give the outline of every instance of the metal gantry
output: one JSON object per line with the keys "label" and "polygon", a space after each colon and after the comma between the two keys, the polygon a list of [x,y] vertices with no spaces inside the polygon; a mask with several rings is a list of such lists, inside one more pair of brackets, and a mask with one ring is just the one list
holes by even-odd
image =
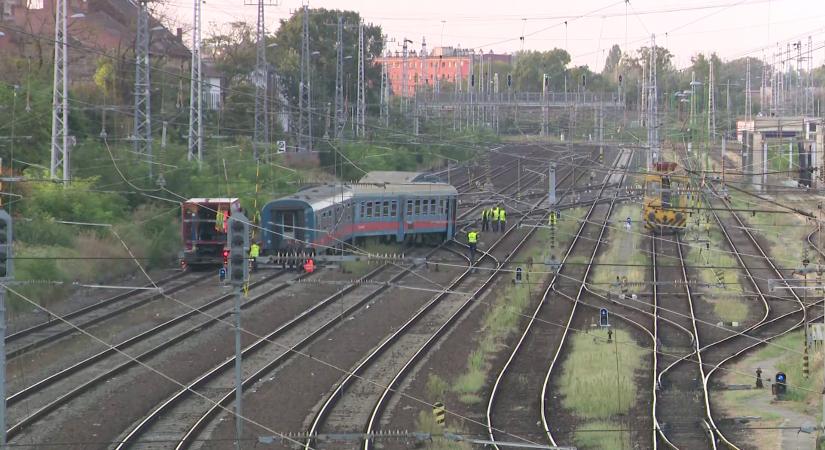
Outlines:
{"label": "metal gantry", "polygon": [[269,72],[266,51],[265,7],[267,4],[266,0],[257,0],[256,50],[255,91],[255,111],[253,145],[253,155],[256,161],[260,158],[262,149],[268,157],[270,145],[269,132],[269,120],[268,116],[269,104],[268,96],[269,92]]}
{"label": "metal gantry", "polygon": [[138,12],[136,33],[135,52],[134,112],[133,149],[136,154],[145,156],[148,162],[148,172],[150,181],[153,176],[151,117],[151,97],[149,41],[149,17],[147,0],[139,0],[138,5]]}
{"label": "metal gantry", "polygon": [[711,57],[709,61],[708,96],[708,111],[707,124],[708,142],[713,143],[715,139],[716,121],[715,83],[713,59]]}
{"label": "metal gantry", "polygon": [[343,63],[344,59],[343,50],[343,27],[344,29],[343,16],[339,15],[337,19],[337,35],[336,46],[337,50],[336,67],[336,73],[334,107],[334,138],[341,141],[345,122],[343,85]]}
{"label": "metal gantry", "polygon": [[649,70],[649,77],[647,83],[647,120],[648,142],[647,168],[651,168],[653,162],[658,161],[660,152],[659,139],[658,110],[657,73],[656,62],[657,58],[656,53],[657,49],[655,39],[655,35],[651,35],[651,45],[648,64]]}
{"label": "metal gantry", "polygon": [[202,162],[203,158],[203,126],[202,119],[203,93],[201,47],[202,16],[201,11],[202,0],[194,0],[193,17],[192,46],[192,55],[190,81],[190,111],[188,137],[188,160],[196,158],[198,162]]}
{"label": "metal gantry", "polygon": [[363,138],[366,134],[365,130],[366,120],[366,93],[365,86],[366,82],[365,77],[365,56],[364,23],[361,21],[358,28],[359,32],[358,41],[358,84],[357,88],[356,129],[356,135]]}
{"label": "metal gantry", "polygon": [[309,32],[309,16],[308,5],[303,5],[302,30],[302,40],[300,70],[299,103],[298,138],[298,151],[312,151],[312,146],[311,88],[310,75],[310,62],[311,54],[309,49],[310,45]]}
{"label": "metal gantry", "polygon": [[50,176],[53,179],[61,178],[66,185],[70,179],[70,163],[68,129],[68,92],[67,53],[67,0],[55,0],[55,47],[53,93],[52,118],[51,151]]}

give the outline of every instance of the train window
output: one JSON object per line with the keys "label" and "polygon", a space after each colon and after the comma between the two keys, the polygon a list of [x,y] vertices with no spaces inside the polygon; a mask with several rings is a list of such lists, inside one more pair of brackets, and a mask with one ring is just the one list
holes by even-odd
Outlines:
{"label": "train window", "polygon": [[392,217],[396,217],[397,215],[397,200],[396,202],[395,200],[391,202],[391,212],[390,216]]}
{"label": "train window", "polygon": [[411,200],[407,200],[406,205],[406,215],[410,216],[411,215],[413,214],[413,201]]}
{"label": "train window", "polygon": [[416,215],[420,215],[421,213],[421,200],[415,200],[415,205],[414,214]]}
{"label": "train window", "polygon": [[429,199],[428,204],[429,202],[428,214],[433,215],[436,213],[435,200],[436,199]]}
{"label": "train window", "polygon": [[373,202],[367,202],[366,211],[366,217],[370,218],[373,217]]}
{"label": "train window", "polygon": [[360,204],[359,216],[363,218],[364,216],[365,218],[366,206],[366,202],[362,201]]}
{"label": "train window", "polygon": [[384,201],[383,204],[383,216],[385,217],[389,217],[389,201]]}

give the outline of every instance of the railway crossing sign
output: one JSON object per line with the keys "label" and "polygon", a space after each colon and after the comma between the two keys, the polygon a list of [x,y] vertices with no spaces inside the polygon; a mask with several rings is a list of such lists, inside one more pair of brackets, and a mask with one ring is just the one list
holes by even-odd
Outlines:
{"label": "railway crossing sign", "polygon": [[433,404],[433,413],[435,420],[436,424],[442,425],[445,423],[446,411],[444,403],[439,401]]}
{"label": "railway crossing sign", "polygon": [[600,310],[599,319],[599,323],[600,327],[609,327],[609,313],[607,309],[605,308],[601,308]]}
{"label": "railway crossing sign", "polygon": [[278,140],[276,143],[277,152],[278,154],[287,152],[286,151],[286,141],[284,140]]}

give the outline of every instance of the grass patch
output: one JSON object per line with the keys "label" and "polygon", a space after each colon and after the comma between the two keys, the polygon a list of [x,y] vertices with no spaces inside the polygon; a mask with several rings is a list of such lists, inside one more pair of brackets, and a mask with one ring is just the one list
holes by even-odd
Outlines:
{"label": "grass patch", "polygon": [[563,406],[574,412],[578,417],[586,419],[608,419],[620,414],[626,414],[636,399],[637,389],[634,377],[637,370],[642,371],[647,370],[648,363],[645,349],[638,347],[630,334],[620,329],[614,329],[614,343],[609,344],[604,340],[606,333],[600,331],[599,335],[576,333],[570,336],[571,351],[562,368],[562,375],[558,378],[559,390],[563,396]]}
{"label": "grass patch", "polygon": [[764,389],[743,391],[720,391],[716,400],[726,415],[733,416],[753,415],[761,417],[754,425],[765,428],[751,432],[750,442],[760,442],[760,448],[781,448],[781,430],[771,430],[770,427],[784,425],[789,411],[794,411],[810,416],[812,424],[821,421],[821,407],[820,398],[823,385],[822,349],[810,354],[810,378],[805,378],[802,374],[802,352],[804,335],[802,331],[795,331],[773,341],[739,361],[727,370],[722,381],[729,384],[753,384],[755,379],[754,371],[758,366],[763,368],[763,377],[772,379],[777,371],[784,371],[788,377],[788,393],[784,401],[776,402],[771,394],[770,382],[766,381]]}
{"label": "grass patch", "polygon": [[[814,224],[809,224],[806,219],[790,212],[778,213],[762,213],[754,215],[740,212],[739,216],[747,226],[753,229],[754,235],[761,236],[768,241],[769,254],[779,266],[794,267],[800,266],[803,254],[808,245],[806,241],[807,236],[813,228]],[[778,207],[753,197],[748,196],[737,191],[731,191],[732,206],[738,209],[753,208],[775,210],[779,211]],[[776,200],[785,203],[781,198]],[[810,209],[806,206],[801,209]],[[810,257],[813,261],[813,252]]]}
{"label": "grass patch", "polygon": [[578,448],[597,449],[629,449],[633,448],[630,442],[630,433],[615,431],[625,428],[622,424],[611,421],[591,421],[586,424],[578,427],[573,437],[574,441]]}
{"label": "grass patch", "polygon": [[[450,441],[442,437],[433,437],[432,440],[423,442],[414,448],[422,448],[432,450],[471,450],[472,446],[469,443]],[[432,434],[441,434],[445,431],[445,427],[436,423],[432,412],[428,411],[420,411],[416,420],[416,429],[424,432],[428,432]],[[447,421],[451,418],[448,414]]]}
{"label": "grass patch", "polygon": [[[744,322],[748,315],[749,309],[748,302],[744,300],[740,274],[738,261],[726,250],[729,246],[715,221],[708,221],[709,217],[701,217],[696,213],[691,221],[689,229],[683,241],[687,248],[685,254],[686,264],[693,269],[693,277],[698,277],[698,281],[709,286],[701,288],[704,293],[703,300],[712,306],[716,317],[723,321],[730,322]],[[720,281],[714,268],[723,268],[719,272],[722,276]],[[675,264],[677,261],[667,261]]]}
{"label": "grass patch", "polygon": [[[613,216],[615,219],[608,233],[609,245],[605,245],[607,249],[598,256],[596,265],[592,273],[591,283],[607,290],[609,285],[615,284],[617,278],[627,277],[628,282],[645,282],[646,267],[650,264],[650,259],[645,247],[646,236],[638,231],[639,226],[629,232],[625,228],[624,222],[627,217],[638,219],[641,215],[641,205],[635,204],[625,204],[614,210]],[[618,264],[629,264],[632,266],[624,266]]]}
{"label": "grass patch", "polygon": [[575,229],[581,223],[574,218],[579,217],[585,211],[579,207],[565,212],[557,226],[556,243],[556,251],[550,249],[551,231],[545,228],[537,229],[529,246],[517,257],[521,261],[525,261],[521,266],[524,272],[524,283],[514,284],[506,280],[488,298],[492,302],[482,324],[482,330],[475,349],[469,355],[465,371],[453,379],[448,390],[458,395],[460,401],[469,405],[480,403],[482,400],[478,394],[485,385],[489,369],[489,361],[500,348],[505,339],[518,329],[518,325],[525,314],[529,314],[528,308],[531,302],[532,288],[541,289],[544,281],[550,277],[549,267],[543,264],[544,260],[552,255],[559,259],[560,249],[569,242]]}
{"label": "grass patch", "polygon": [[428,398],[435,399],[443,399],[445,393],[449,388],[449,384],[442,378],[437,375],[430,373],[428,377],[425,388]]}

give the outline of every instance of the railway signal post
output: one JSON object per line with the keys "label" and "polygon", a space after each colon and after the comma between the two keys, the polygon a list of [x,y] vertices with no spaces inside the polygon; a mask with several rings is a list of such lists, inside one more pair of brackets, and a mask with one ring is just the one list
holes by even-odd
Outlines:
{"label": "railway signal post", "polygon": [[247,256],[247,250],[249,246],[249,221],[244,214],[234,209],[229,218],[229,230],[228,234],[229,250],[229,278],[235,292],[234,314],[235,318],[235,368],[236,408],[235,412],[236,432],[235,447],[239,449],[242,436],[242,367],[241,340],[241,306],[242,288],[249,275],[249,266]]}

